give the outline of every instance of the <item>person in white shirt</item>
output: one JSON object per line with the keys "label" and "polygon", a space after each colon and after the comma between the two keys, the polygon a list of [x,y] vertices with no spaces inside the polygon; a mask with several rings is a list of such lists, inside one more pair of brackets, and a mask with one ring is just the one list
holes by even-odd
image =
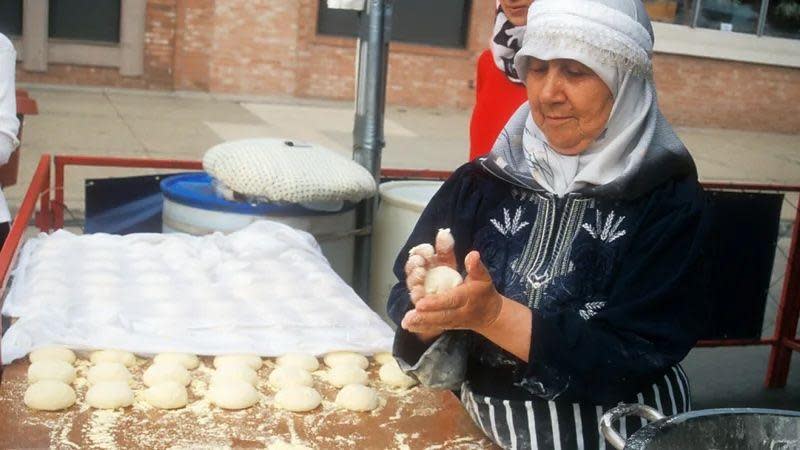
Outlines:
{"label": "person in white shirt", "polygon": [[[15,69],[16,57],[16,52],[10,40],[4,35],[0,33],[0,166],[7,163],[12,153],[20,143],[18,139],[19,121],[16,114]],[[11,217],[5,198],[0,190],[0,246],[4,242],[9,232]]]}

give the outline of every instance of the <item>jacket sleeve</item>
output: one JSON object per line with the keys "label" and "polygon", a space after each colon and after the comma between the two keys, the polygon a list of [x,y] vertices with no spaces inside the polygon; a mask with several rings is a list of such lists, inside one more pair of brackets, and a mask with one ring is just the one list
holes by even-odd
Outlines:
{"label": "jacket sleeve", "polygon": [[696,182],[651,198],[615,273],[605,306],[588,320],[570,310],[546,316],[534,310],[532,325],[532,343],[527,371],[521,384],[536,394],[551,398],[562,396],[600,404],[618,401],[640,386],[649,383],[669,368],[682,360],[695,343],[708,316],[703,278],[704,246],[709,220],[704,193]]}
{"label": "jacket sleeve", "polygon": [[442,228],[450,228],[455,240],[455,251],[460,271],[463,271],[463,260],[471,246],[474,214],[480,203],[480,194],[475,187],[474,176],[475,167],[471,164],[466,164],[457,170],[441,187],[424,210],[406,243],[400,250],[393,269],[398,281],[392,289],[387,304],[388,315],[397,326],[393,351],[401,367],[406,371],[413,374],[426,386],[437,388],[457,388],[463,380],[466,367],[467,340],[464,331],[447,331],[430,345],[423,344],[414,334],[402,329],[399,325],[407,311],[413,309],[405,283],[404,267],[408,257],[409,250],[414,246],[425,243],[433,243],[438,230]]}

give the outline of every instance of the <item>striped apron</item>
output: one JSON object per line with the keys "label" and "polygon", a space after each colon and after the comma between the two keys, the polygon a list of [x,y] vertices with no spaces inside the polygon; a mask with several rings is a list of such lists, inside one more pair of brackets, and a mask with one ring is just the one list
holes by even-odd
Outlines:
{"label": "striped apron", "polygon": [[[474,394],[466,381],[462,386],[461,401],[473,420],[486,435],[503,449],[536,450],[580,450],[613,449],[599,432],[599,420],[605,412],[616,405],[601,406],[588,404],[541,400],[519,401],[505,400]],[[691,411],[691,402],[688,378],[680,366],[676,365],[650,387],[631,398],[626,402],[645,404],[668,416]],[[617,425],[619,433],[625,438],[646,424],[646,420],[636,417],[627,417]]]}

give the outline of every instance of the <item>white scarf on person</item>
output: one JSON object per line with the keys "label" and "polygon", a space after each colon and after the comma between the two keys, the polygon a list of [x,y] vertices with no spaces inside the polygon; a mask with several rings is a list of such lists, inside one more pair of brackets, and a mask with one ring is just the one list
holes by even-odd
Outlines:
{"label": "white scarf on person", "polygon": [[517,83],[522,83],[517,73],[514,62],[514,57],[521,47],[526,26],[515,26],[509,21],[499,4],[499,0],[496,3],[496,18],[491,41],[490,46],[494,61],[499,70],[503,71],[508,79],[512,82]]}

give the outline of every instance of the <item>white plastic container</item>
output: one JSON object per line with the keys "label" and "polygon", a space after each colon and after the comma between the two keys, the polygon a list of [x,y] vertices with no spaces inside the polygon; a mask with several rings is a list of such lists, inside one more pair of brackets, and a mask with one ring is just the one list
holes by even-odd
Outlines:
{"label": "white plastic container", "polygon": [[242,202],[232,202],[217,196],[211,183],[211,179],[206,173],[193,173],[172,176],[164,179],[161,184],[164,201],[162,216],[162,232],[167,233],[181,232],[194,235],[206,235],[217,231],[227,233],[241,229],[255,221],[264,219],[279,222],[310,233],[316,237],[324,254],[337,274],[348,284],[353,284],[354,240],[352,233],[355,227],[355,210],[351,208],[337,212],[325,213],[309,210],[298,205],[274,205],[258,204],[254,205]]}
{"label": "white plastic container", "polygon": [[435,181],[396,181],[380,184],[380,203],[374,225],[374,232],[372,246],[370,290],[369,306],[388,322],[390,322],[386,313],[386,304],[391,288],[397,281],[392,269],[398,253],[407,240],[422,212],[432,197],[444,183]]}

